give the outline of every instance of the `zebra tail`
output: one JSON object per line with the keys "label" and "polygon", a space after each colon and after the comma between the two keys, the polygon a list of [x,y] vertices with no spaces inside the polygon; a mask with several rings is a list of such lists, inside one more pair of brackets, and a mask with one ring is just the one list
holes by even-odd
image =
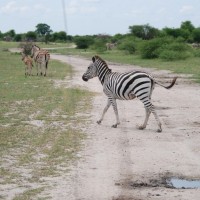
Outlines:
{"label": "zebra tail", "polygon": [[167,89],[169,89],[173,87],[178,77],[174,77],[170,85],[169,86],[165,86],[162,84],[156,81],[154,82],[157,84]]}
{"label": "zebra tail", "polygon": [[48,61],[46,61],[46,70],[48,67]]}
{"label": "zebra tail", "polygon": [[48,68],[48,64],[47,55],[45,53],[45,57],[46,65],[45,63],[46,70]]}

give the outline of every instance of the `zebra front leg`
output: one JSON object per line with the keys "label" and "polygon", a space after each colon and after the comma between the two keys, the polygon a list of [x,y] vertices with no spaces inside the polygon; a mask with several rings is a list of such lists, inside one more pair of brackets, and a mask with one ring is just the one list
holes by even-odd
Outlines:
{"label": "zebra front leg", "polygon": [[144,123],[142,125],[138,125],[137,128],[140,130],[142,130],[146,128],[149,117],[151,113],[151,111],[147,108],[145,107],[146,114]]}
{"label": "zebra front leg", "polygon": [[107,104],[103,111],[103,113],[100,119],[100,120],[97,121],[98,125],[99,123],[100,125],[103,120],[105,114],[109,108],[111,104],[110,100],[108,98]]}
{"label": "zebra front leg", "polygon": [[120,123],[119,118],[117,106],[116,99],[112,99],[110,100],[113,107],[116,118],[116,124],[112,125],[113,128],[117,128],[117,127]]}

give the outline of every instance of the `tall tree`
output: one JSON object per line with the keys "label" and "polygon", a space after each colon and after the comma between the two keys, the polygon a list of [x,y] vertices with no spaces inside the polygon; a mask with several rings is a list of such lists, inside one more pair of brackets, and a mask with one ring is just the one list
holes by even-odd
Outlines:
{"label": "tall tree", "polygon": [[51,30],[49,25],[42,23],[40,23],[36,25],[36,32],[38,35],[43,37],[44,38],[46,43],[48,42],[49,36],[52,31],[53,30]]}
{"label": "tall tree", "polygon": [[181,23],[181,27],[179,28],[186,30],[187,30],[191,33],[195,28],[191,22],[190,21],[186,21]]}
{"label": "tall tree", "polygon": [[154,38],[159,34],[159,30],[146,24],[147,25],[139,25],[129,26],[129,29],[131,33],[132,34],[137,37],[140,38],[145,39],[143,40],[148,40]]}

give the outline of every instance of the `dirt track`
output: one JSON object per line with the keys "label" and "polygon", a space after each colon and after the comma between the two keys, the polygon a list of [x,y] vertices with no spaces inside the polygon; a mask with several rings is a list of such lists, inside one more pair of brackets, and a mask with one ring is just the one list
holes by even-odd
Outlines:
{"label": "dirt track", "polygon": [[[91,113],[87,113],[91,116],[91,122],[88,126],[87,132],[88,138],[84,143],[84,147],[79,156],[82,158],[73,165],[70,175],[65,175],[55,181],[55,187],[50,191],[50,195],[55,200],[67,199],[72,200],[145,200],[149,199],[168,200],[199,200],[200,196],[200,189],[178,189],[166,188],[163,180],[169,177],[178,177],[200,179],[200,92],[200,88],[197,84],[191,83],[184,78],[179,77],[177,83],[173,88],[169,90],[156,86],[152,96],[153,102],[157,108],[163,127],[163,133],[156,133],[157,126],[152,114],[146,130],[138,130],[135,125],[142,123],[144,119],[145,113],[142,103],[138,100],[128,101],[118,101],[119,114],[121,123],[117,129],[111,128],[111,126],[115,121],[115,117],[112,108],[109,109],[102,124],[98,125],[96,122],[99,118],[106,103],[106,98],[102,91],[102,87],[97,77],[86,83],[82,81],[81,77],[91,61],[79,57],[75,57],[56,55],[52,55],[51,57],[71,64],[76,72],[75,75],[70,82],[73,86],[86,88],[97,93],[93,101],[93,109]],[[163,83],[167,83],[174,75],[168,71],[158,71],[154,69],[142,69],[150,72]],[[122,68],[120,65],[109,63],[109,67],[116,71],[124,71],[133,70],[140,67],[124,65]],[[68,86],[69,86],[69,81],[56,83]]]}

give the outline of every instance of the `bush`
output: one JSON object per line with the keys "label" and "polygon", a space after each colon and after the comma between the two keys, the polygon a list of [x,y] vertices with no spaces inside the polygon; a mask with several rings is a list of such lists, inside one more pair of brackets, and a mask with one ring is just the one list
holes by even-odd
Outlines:
{"label": "bush", "polygon": [[191,47],[190,47],[186,44],[183,42],[179,40],[175,40],[170,38],[157,38],[155,39],[154,39],[145,43],[141,49],[141,52],[142,58],[152,59],[153,58],[160,58],[166,60],[176,60],[185,59],[189,57],[190,55]]}
{"label": "bush", "polygon": [[188,44],[178,42],[174,42],[165,46],[165,50],[164,48],[160,53],[159,58],[169,61],[185,59],[189,57],[190,56],[190,52],[189,52],[191,48],[187,45]]}
{"label": "bush", "polygon": [[200,57],[200,49],[195,49],[193,52],[194,56],[196,57]]}
{"label": "bush", "polygon": [[104,41],[100,38],[98,38],[94,40],[94,43],[89,47],[93,50],[94,50],[99,53],[102,53],[106,51],[106,45]]}
{"label": "bush", "polygon": [[27,55],[30,55],[31,53],[32,45],[34,44],[31,42],[24,42],[26,43],[21,43],[20,42],[19,47],[24,49],[24,53]]}
{"label": "bush", "polygon": [[135,53],[136,49],[136,46],[134,42],[132,41],[125,41],[127,40],[124,41],[118,45],[118,49],[121,50],[123,50],[129,53],[130,54],[131,54]]}
{"label": "bush", "polygon": [[93,44],[94,41],[92,41],[94,40],[86,36],[81,36],[76,38],[75,39],[75,43],[78,49],[86,49],[92,44]]}
{"label": "bush", "polygon": [[159,56],[160,51],[161,47],[165,44],[163,44],[163,40],[159,38],[160,39],[155,39],[148,41],[145,43],[144,44],[141,49],[141,54],[142,58],[152,59],[153,58],[158,58]]}

